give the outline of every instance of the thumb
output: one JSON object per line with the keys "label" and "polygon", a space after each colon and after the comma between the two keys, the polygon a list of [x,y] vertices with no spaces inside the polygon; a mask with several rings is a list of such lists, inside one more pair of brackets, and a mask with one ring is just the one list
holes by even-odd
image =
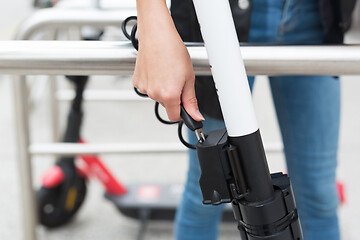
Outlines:
{"label": "thumb", "polygon": [[183,89],[181,98],[182,102],[183,105],[186,111],[194,120],[198,121],[205,120],[203,116],[200,112],[198,107],[197,100],[195,93],[195,80],[193,77],[193,80],[190,80],[186,81]]}

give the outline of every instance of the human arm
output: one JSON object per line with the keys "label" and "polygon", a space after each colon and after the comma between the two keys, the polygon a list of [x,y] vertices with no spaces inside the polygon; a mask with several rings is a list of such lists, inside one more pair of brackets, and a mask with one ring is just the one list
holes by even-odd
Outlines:
{"label": "human arm", "polygon": [[172,121],[176,121],[180,120],[180,103],[182,103],[185,109],[194,120],[199,121],[204,119],[199,111],[195,94],[195,77],[191,60],[188,52],[176,29],[167,7],[165,0],[137,0],[138,24],[138,28],[139,50],[134,73],[133,80],[134,86],[154,100],[162,104],[166,109],[168,117]]}

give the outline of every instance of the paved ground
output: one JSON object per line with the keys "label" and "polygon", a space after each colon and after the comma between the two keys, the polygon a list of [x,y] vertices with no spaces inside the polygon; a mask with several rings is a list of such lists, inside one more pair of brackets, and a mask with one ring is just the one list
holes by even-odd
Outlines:
{"label": "paved ground", "polygon": [[[95,142],[127,141],[136,143],[140,136],[143,141],[159,141],[176,142],[176,128],[162,125],[154,119],[152,102],[130,102],[100,103],[90,102],[85,105],[86,118],[84,125],[83,134],[88,141]],[[339,209],[340,215],[343,240],[357,240],[360,233],[358,226],[360,222],[360,189],[358,185],[358,174],[360,167],[358,158],[360,142],[360,125],[359,94],[360,84],[359,77],[344,77],[342,84],[342,118],[339,161],[338,178],[345,183],[346,189],[347,203]],[[49,231],[43,227],[38,227],[39,239],[49,240],[66,239],[88,239],[92,240],[105,239],[111,240],[122,239],[135,239],[139,222],[123,217],[112,204],[103,198],[103,189],[97,181],[91,181],[89,185],[89,193],[82,209],[71,223],[59,229]],[[11,87],[11,79],[7,76],[0,76],[0,108],[2,112],[0,120],[0,188],[2,192],[0,200],[0,239],[21,240],[21,218],[17,169],[15,159],[13,105]],[[184,180],[187,167],[186,154],[174,154],[146,155],[142,154],[130,155],[122,155],[102,156],[105,162],[119,179],[125,183],[134,182],[180,182]],[[254,101],[264,141],[267,143],[280,141],[279,132],[270,95],[267,81],[262,77],[257,81],[255,86]],[[9,39],[20,19],[28,10],[24,0],[13,0],[14,4],[8,4],[0,3],[1,14],[0,21],[0,39]],[[33,111],[31,128],[34,142],[45,142],[50,141],[49,111],[46,92]],[[128,78],[95,77],[90,84],[90,88],[103,89],[128,89],[132,86]],[[145,239],[172,239],[172,224],[168,222],[150,223]],[[41,174],[51,165],[52,159],[48,157],[38,157],[33,160],[35,183],[37,187]],[[283,153],[269,153],[268,158],[272,172],[284,170]],[[221,239],[238,239],[237,231],[232,224],[223,224],[221,228]],[[61,103],[61,115],[62,127],[66,115],[67,103]],[[352,43],[360,32],[358,26],[348,38]],[[60,80],[61,88],[69,87]]]}

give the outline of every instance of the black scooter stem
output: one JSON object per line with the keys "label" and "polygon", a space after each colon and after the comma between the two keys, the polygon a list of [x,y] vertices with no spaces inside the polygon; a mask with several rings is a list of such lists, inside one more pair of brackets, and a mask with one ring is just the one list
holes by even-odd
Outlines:
{"label": "black scooter stem", "polygon": [[254,133],[245,136],[237,137],[229,137],[229,143],[233,146],[237,148],[238,158],[241,162],[237,162],[238,166],[241,166],[244,180],[247,184],[248,189],[249,193],[245,198],[249,201],[254,202],[264,201],[272,197],[273,193],[273,187],[267,162],[264,149],[261,138],[260,132],[259,130]]}

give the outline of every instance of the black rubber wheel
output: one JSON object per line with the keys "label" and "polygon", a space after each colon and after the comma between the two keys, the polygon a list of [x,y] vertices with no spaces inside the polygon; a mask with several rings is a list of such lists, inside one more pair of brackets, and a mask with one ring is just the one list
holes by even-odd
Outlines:
{"label": "black rubber wheel", "polygon": [[41,187],[37,192],[37,200],[38,214],[39,222],[43,225],[50,228],[61,226],[69,222],[79,209],[84,201],[86,194],[87,190],[86,183],[86,179],[78,175],[75,183],[70,186],[66,186],[66,182],[61,184],[54,188],[49,188]]}

